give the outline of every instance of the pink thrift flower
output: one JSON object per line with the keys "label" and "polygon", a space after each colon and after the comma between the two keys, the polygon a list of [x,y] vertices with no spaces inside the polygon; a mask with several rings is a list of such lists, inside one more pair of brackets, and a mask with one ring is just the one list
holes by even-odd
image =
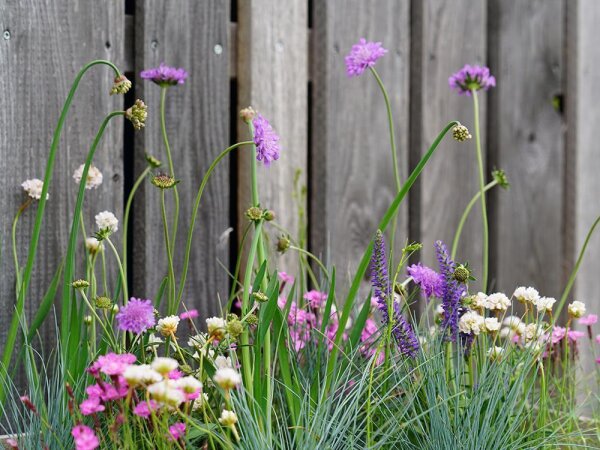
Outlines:
{"label": "pink thrift flower", "polygon": [[589,315],[581,317],[578,321],[579,324],[586,326],[591,326],[597,323],[598,317],[597,315],[593,314],[589,314]]}
{"label": "pink thrift flower", "polygon": [[570,341],[576,342],[579,338],[583,338],[585,335],[585,333],[580,331],[573,330],[569,330],[567,334]]}
{"label": "pink thrift flower", "polygon": [[107,375],[111,376],[122,375],[127,367],[132,364],[136,361],[135,355],[131,354],[120,354],[111,353],[99,357],[97,361],[99,365],[101,372]]}
{"label": "pink thrift flower", "polygon": [[327,294],[316,290],[311,290],[304,294],[303,298],[307,301],[312,308],[319,308],[324,306],[326,302],[327,298]]}
{"label": "pink thrift flower", "polygon": [[295,283],[294,282],[294,277],[290,275],[285,272],[281,271],[282,272],[278,272],[278,276],[282,283],[291,284]]}
{"label": "pink thrift flower", "polygon": [[562,340],[565,336],[566,333],[566,329],[564,327],[554,326],[551,337],[551,340],[552,344],[556,344]]}
{"label": "pink thrift flower", "polygon": [[185,435],[186,427],[185,423],[181,422],[178,422],[169,427],[169,439],[175,441],[180,439],[184,437]]}
{"label": "pink thrift flower", "polygon": [[184,320],[187,319],[191,319],[199,317],[199,313],[198,312],[196,309],[191,309],[180,314],[180,319]]}
{"label": "pink thrift flower", "polygon": [[11,438],[10,438],[6,440],[5,443],[9,448],[17,450],[19,449],[18,444],[18,443],[15,439]]}
{"label": "pink thrift flower", "polygon": [[140,417],[147,418],[152,414],[152,412],[158,410],[158,403],[153,400],[149,400],[148,402],[144,401],[141,402],[136,405],[133,411],[136,415]]}
{"label": "pink thrift flower", "polygon": [[596,343],[600,344],[600,335],[597,335],[595,339]]}
{"label": "pink thrift flower", "polygon": [[599,356],[596,360],[596,363],[600,364],[600,358]]}
{"label": "pink thrift flower", "polygon": [[179,379],[183,377],[183,373],[177,369],[172,370],[174,371],[169,372],[168,377],[170,379],[174,380]]}
{"label": "pink thrift flower", "polygon": [[104,411],[106,407],[100,403],[100,399],[97,397],[92,397],[83,401],[80,405],[80,410],[83,415],[89,415]]}
{"label": "pink thrift flower", "polygon": [[80,424],[75,426],[72,430],[71,433],[74,438],[75,442],[76,450],[93,450],[99,447],[100,443],[97,437],[92,429],[84,425]]}

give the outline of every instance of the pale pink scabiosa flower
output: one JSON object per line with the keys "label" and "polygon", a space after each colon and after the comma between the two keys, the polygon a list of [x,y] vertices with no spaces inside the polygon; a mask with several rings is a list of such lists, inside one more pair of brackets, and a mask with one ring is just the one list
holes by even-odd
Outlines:
{"label": "pale pink scabiosa flower", "polygon": [[[24,190],[28,196],[38,201],[41,197],[43,186],[43,181],[39,179],[35,178],[33,179],[29,179],[24,181],[21,185]],[[46,195],[46,201],[49,197],[49,194]]]}
{"label": "pale pink scabiosa flower", "polygon": [[486,91],[490,88],[496,86],[496,82],[495,77],[491,75],[488,67],[475,65],[472,66],[468,64],[448,78],[450,87],[458,91],[459,95],[465,95],[470,96],[472,92],[482,89]]}
{"label": "pale pink scabiosa flower", "polygon": [[185,423],[181,422],[178,422],[169,427],[169,439],[173,441],[177,441],[185,436],[186,427]]}
{"label": "pale pink scabiosa flower", "polygon": [[597,323],[598,317],[597,315],[593,314],[589,314],[589,315],[581,317],[578,321],[579,324],[586,326],[591,326]]}
{"label": "pale pink scabiosa flower", "polygon": [[116,317],[119,329],[124,331],[128,331],[136,334],[140,334],[155,325],[156,321],[154,313],[154,308],[151,301],[138,299],[132,297],[128,303],[122,307]]}
{"label": "pale pink scabiosa flower", "polygon": [[567,335],[570,341],[575,342],[577,342],[577,340],[584,337],[585,335],[585,333],[580,331],[574,330],[569,330],[567,333]]}
{"label": "pale pink scabiosa flower", "polygon": [[[102,184],[103,180],[103,176],[99,169],[93,165],[90,165],[86,178],[85,189],[89,190],[98,188]],[[73,178],[77,184],[80,184],[82,178],[85,165],[81,164],[73,173]]]}
{"label": "pale pink scabiosa flower", "polygon": [[387,49],[383,48],[381,42],[368,42],[365,38],[361,38],[357,44],[353,45],[349,53],[345,58],[346,72],[349,77],[358,76],[362,74],[368,68],[374,66],[378,59],[385,55],[387,53]]}
{"label": "pale pink scabiosa flower", "polygon": [[264,165],[268,167],[272,161],[279,159],[280,154],[279,137],[273,129],[270,124],[262,115],[257,113],[252,122],[254,129],[254,142],[256,146],[256,159],[264,163]]}
{"label": "pale pink scabiosa flower", "polygon": [[93,450],[99,447],[100,443],[97,437],[92,429],[82,424],[79,424],[74,427],[71,432],[75,442],[76,450]]}
{"label": "pale pink scabiosa flower", "polygon": [[316,290],[312,290],[305,293],[303,297],[309,304],[313,308],[319,308],[325,305],[327,298],[327,294]]}
{"label": "pale pink scabiosa flower", "polygon": [[158,67],[145,70],[140,73],[140,77],[146,80],[150,80],[162,87],[171,86],[184,83],[188,76],[188,73],[182,68],[177,68],[168,66],[162,63]]}
{"label": "pale pink scabiosa flower", "polygon": [[434,270],[419,263],[409,266],[407,269],[408,274],[420,288],[422,293],[428,298],[432,296],[438,297],[442,297],[443,293],[444,278]]}
{"label": "pale pink scabiosa flower", "polygon": [[179,318],[183,320],[187,319],[191,320],[191,319],[199,317],[199,314],[197,310],[195,309],[191,309],[180,314]]}

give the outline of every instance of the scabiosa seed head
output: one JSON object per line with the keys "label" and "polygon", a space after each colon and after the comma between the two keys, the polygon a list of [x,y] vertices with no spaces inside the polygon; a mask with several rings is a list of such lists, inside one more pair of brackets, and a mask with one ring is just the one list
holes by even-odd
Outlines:
{"label": "scabiosa seed head", "polygon": [[252,122],[252,121],[256,115],[256,111],[250,106],[247,107],[240,110],[240,117],[244,122],[248,123]]}
{"label": "scabiosa seed head", "polygon": [[162,87],[166,87],[184,83],[188,76],[188,73],[182,68],[178,68],[167,66],[163,62],[158,67],[145,70],[140,73],[140,77],[146,80],[150,80]]}
{"label": "scabiosa seed head", "polygon": [[254,143],[256,147],[256,157],[257,161],[261,161],[266,167],[270,166],[271,162],[279,159],[280,154],[279,137],[273,129],[269,122],[260,114],[257,113],[255,117],[252,120],[254,131]]}
{"label": "scabiosa seed head", "polygon": [[254,325],[258,324],[258,318],[255,314],[251,314],[246,317],[246,323],[251,326]]}
{"label": "scabiosa seed head", "polygon": [[487,91],[490,88],[496,86],[496,82],[495,77],[491,75],[488,67],[475,65],[473,66],[467,64],[461,69],[448,78],[450,87],[458,91],[459,95],[465,95],[470,96],[472,91],[476,91],[482,89]]}
{"label": "scabiosa seed head", "polygon": [[455,341],[458,331],[458,325],[460,304],[461,300],[465,293],[465,287],[454,278],[454,273],[457,266],[455,262],[451,259],[446,246],[442,241],[436,241],[435,246],[437,259],[440,268],[440,272],[444,279],[442,298],[443,318],[442,316],[441,327],[446,336],[450,340]]}
{"label": "scabiosa seed head", "polygon": [[[86,178],[85,189],[89,190],[98,188],[102,184],[103,180],[103,176],[100,170],[94,165],[90,165]],[[81,181],[85,164],[81,164],[73,173],[73,178],[78,185]]]}
{"label": "scabiosa seed head", "polygon": [[157,168],[161,166],[162,164],[162,162],[155,157],[147,153],[146,152],[145,158],[149,166],[150,166],[153,168]]}
{"label": "scabiosa seed head", "polygon": [[160,189],[168,189],[172,188],[180,182],[173,177],[165,173],[159,173],[151,178],[151,183]]}
{"label": "scabiosa seed head", "polygon": [[257,301],[261,303],[267,302],[268,300],[268,296],[264,293],[259,291],[257,292],[252,293],[252,297]]}
{"label": "scabiosa seed head", "polygon": [[291,244],[290,238],[285,235],[281,235],[283,236],[280,236],[277,242],[276,247],[277,251],[283,254],[284,253],[288,250]]}
{"label": "scabiosa seed head", "polygon": [[228,321],[227,324],[227,333],[234,339],[236,339],[242,334],[243,330],[243,325],[241,321],[237,319],[233,319],[235,320]]}
{"label": "scabiosa seed head", "polygon": [[500,169],[496,169],[492,171],[492,176],[499,186],[504,189],[508,189],[510,186],[510,184],[506,175],[505,171]]}
{"label": "scabiosa seed head", "polygon": [[455,269],[453,275],[454,279],[460,283],[465,283],[468,281],[473,279],[472,274],[472,272],[468,266],[469,265],[458,264]]}
{"label": "scabiosa seed head", "polygon": [[95,304],[96,308],[103,309],[110,309],[112,306],[112,301],[109,297],[103,296],[97,296],[95,299]]}
{"label": "scabiosa seed head", "polygon": [[383,48],[381,42],[372,42],[368,41],[364,38],[361,38],[357,44],[353,45],[349,53],[345,58],[346,72],[349,77],[358,76],[370,67],[374,67],[378,59],[379,59],[387,53],[387,49]]}
{"label": "scabiosa seed head", "polygon": [[252,206],[246,210],[245,215],[248,219],[252,221],[257,222],[261,220],[263,216],[263,211],[260,207]]}
{"label": "scabiosa seed head", "polygon": [[461,124],[458,124],[453,128],[452,133],[454,139],[459,142],[463,142],[467,140],[472,138],[472,136],[469,131],[467,127]]}
{"label": "scabiosa seed head", "polygon": [[87,280],[81,279],[80,279],[73,281],[71,284],[73,288],[78,289],[84,289],[88,287],[89,287],[89,283]]}
{"label": "scabiosa seed head", "polygon": [[[33,179],[29,179],[24,181],[21,185],[24,190],[28,196],[38,201],[41,197],[43,186],[43,181],[39,179],[35,178]],[[46,195],[46,201],[49,197],[49,194]]]}
{"label": "scabiosa seed head", "polygon": [[145,126],[145,122],[147,118],[147,107],[143,101],[139,99],[137,99],[132,107],[128,108],[125,112],[125,117],[130,120],[135,130],[140,130]]}
{"label": "scabiosa seed head", "polygon": [[132,82],[123,75],[122,74],[116,77],[115,77],[113,85],[110,91],[110,95],[119,94],[125,94],[130,90],[132,86]]}
{"label": "scabiosa seed head", "polygon": [[132,297],[128,303],[120,309],[116,317],[119,329],[124,331],[128,331],[136,334],[140,334],[155,325],[156,321],[154,310],[151,300],[143,300]]}

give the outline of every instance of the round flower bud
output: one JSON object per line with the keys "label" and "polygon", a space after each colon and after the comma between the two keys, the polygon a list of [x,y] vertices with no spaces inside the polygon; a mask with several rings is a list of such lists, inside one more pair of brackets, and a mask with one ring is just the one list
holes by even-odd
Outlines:
{"label": "round flower bud", "polygon": [[115,77],[113,85],[110,91],[110,95],[119,94],[124,94],[128,92],[132,86],[132,82],[125,77],[122,73],[121,75]]}
{"label": "round flower bud", "polygon": [[88,287],[89,287],[89,283],[87,280],[79,279],[72,282],[72,287],[76,289],[84,289]]}
{"label": "round flower bud", "polygon": [[218,386],[225,390],[232,389],[236,387],[240,384],[242,380],[240,375],[235,370],[231,368],[226,367],[224,368],[219,368],[215,373],[213,380]]}
{"label": "round flower bud", "polygon": [[259,291],[259,292],[252,293],[252,297],[257,301],[261,303],[267,302],[268,300],[268,296],[262,292]]}
{"label": "round flower bud", "polygon": [[579,301],[574,301],[574,302],[568,305],[568,311],[569,315],[573,318],[579,318],[586,314],[586,307],[584,303]]}
{"label": "round flower bud", "polygon": [[227,331],[231,336],[231,337],[235,339],[240,335],[242,334],[243,330],[243,326],[242,322],[236,319],[227,323]]}
{"label": "round flower bud", "polygon": [[179,181],[169,175],[164,173],[161,173],[156,175],[151,178],[151,183],[160,189],[169,189],[175,186]]}
{"label": "round flower bud", "polygon": [[92,319],[93,320],[91,315],[87,315],[85,316],[84,317],[84,322],[86,325],[90,325],[92,323]]}
{"label": "round flower bud", "polygon": [[453,278],[460,283],[465,283],[470,279],[471,275],[471,271],[465,265],[459,264],[456,268],[453,274]]}
{"label": "round flower bud", "polygon": [[266,221],[271,221],[275,219],[275,215],[274,211],[270,210],[265,210],[264,212],[264,216],[263,216]]}
{"label": "round flower bud", "polygon": [[95,304],[96,308],[103,309],[107,309],[111,308],[112,304],[112,300],[108,297],[104,296],[97,296],[95,299]]}
{"label": "round flower bud", "polygon": [[238,420],[236,415],[235,412],[228,410],[224,409],[221,414],[219,421],[223,426],[230,427],[234,426],[237,422]]}
{"label": "round flower bud", "polygon": [[467,140],[472,138],[472,135],[470,134],[468,128],[461,124],[459,124],[454,127],[452,131],[454,139],[459,142],[463,142]]}
{"label": "round flower bud", "polygon": [[103,244],[103,243],[94,237],[88,237],[87,239],[86,237],[85,245],[88,252],[92,255],[93,255],[103,250],[104,245]]}
{"label": "round flower bud", "polygon": [[249,123],[253,120],[256,114],[256,111],[250,106],[247,107],[240,110],[240,117],[244,122]]}
{"label": "round flower bud", "polygon": [[504,171],[499,169],[495,169],[497,170],[492,171],[492,176],[499,186],[504,189],[508,189],[510,185],[508,181],[507,177]]}
{"label": "round flower bud", "polygon": [[276,246],[277,251],[281,253],[285,253],[289,248],[291,244],[290,239],[286,236],[282,235],[278,240]]}
{"label": "round flower bud", "polygon": [[245,215],[249,220],[256,222],[262,219],[263,215],[263,210],[257,207],[253,206],[246,210]]}
{"label": "round flower bud", "polygon": [[147,107],[142,100],[137,99],[132,107],[128,108],[125,112],[125,117],[132,122],[134,129],[139,130],[145,126],[145,122],[147,118]]}
{"label": "round flower bud", "polygon": [[113,305],[111,310],[113,314],[117,314],[118,313],[120,308],[119,307],[117,304],[115,304]]}
{"label": "round flower bud", "polygon": [[258,318],[255,314],[251,314],[246,317],[246,323],[249,325],[256,325],[258,322]]}
{"label": "round flower bud", "polygon": [[151,167],[156,168],[160,167],[162,164],[162,162],[153,156],[147,153],[146,153],[145,157],[147,162]]}

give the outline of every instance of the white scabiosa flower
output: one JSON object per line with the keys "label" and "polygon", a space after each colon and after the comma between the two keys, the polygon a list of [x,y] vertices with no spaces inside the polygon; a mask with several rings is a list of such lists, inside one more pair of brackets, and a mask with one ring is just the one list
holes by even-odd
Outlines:
{"label": "white scabiosa flower", "polygon": [[542,313],[543,312],[551,312],[553,306],[556,301],[556,299],[551,297],[542,297],[538,298],[535,304],[537,308],[538,312]]}
{"label": "white scabiosa flower", "polygon": [[482,330],[483,332],[485,325],[484,319],[481,315],[474,311],[469,311],[464,314],[460,318],[458,326],[460,331],[465,334],[470,334],[479,335]]}
{"label": "white scabiosa flower", "polygon": [[99,230],[106,230],[112,233],[116,232],[118,229],[118,220],[115,215],[111,212],[107,211],[104,211],[99,213],[95,216],[96,224]]}
{"label": "white scabiosa flower", "polygon": [[484,328],[486,332],[495,332],[499,330],[501,325],[497,318],[496,317],[493,317],[489,318],[485,318],[484,323]]}
{"label": "white scabiosa flower", "polygon": [[242,382],[241,377],[234,369],[225,367],[227,368],[221,368],[217,370],[213,378],[214,382],[223,389],[232,389],[238,386]]}
{"label": "white scabiosa flower", "polygon": [[151,364],[152,368],[165,377],[169,373],[178,368],[178,363],[175,359],[166,357],[156,357]]}
{"label": "white scabiosa flower", "polygon": [[234,412],[230,410],[224,409],[221,414],[219,421],[223,426],[230,427],[234,426],[237,422],[238,421],[237,416]]}
{"label": "white scabiosa flower", "polygon": [[134,387],[142,385],[148,385],[156,383],[162,380],[164,378],[158,372],[153,369],[148,365],[130,365],[124,370],[123,376],[127,382],[130,387]]}
{"label": "white scabiosa flower", "polygon": [[[33,178],[35,179],[29,179],[24,181],[21,185],[24,190],[28,196],[34,199],[39,200],[41,197],[43,186],[43,181],[39,179]],[[46,195],[46,201],[49,197],[49,194]]]}
{"label": "white scabiosa flower", "polygon": [[488,296],[485,302],[485,308],[491,310],[495,310],[506,311],[511,304],[510,300],[505,294],[501,293],[495,293]]}
{"label": "white scabiosa flower", "polygon": [[227,324],[223,318],[215,317],[207,318],[206,321],[208,334],[216,339],[221,340],[225,337],[225,332]]}
{"label": "white scabiosa flower", "polygon": [[217,369],[228,368],[233,368],[232,362],[230,357],[227,357],[220,355],[215,358],[214,364]]}
{"label": "white scabiosa flower", "polygon": [[173,381],[169,380],[164,380],[148,386],[147,390],[153,399],[172,407],[176,407],[187,400],[183,391],[174,385]]}
{"label": "white scabiosa flower", "polygon": [[503,347],[495,346],[487,350],[487,354],[490,359],[495,360],[499,360],[502,356],[504,354],[505,350]]}
{"label": "white scabiosa flower", "polygon": [[91,255],[95,254],[103,250],[103,243],[94,237],[90,237],[86,238],[85,243],[86,248]]}
{"label": "white scabiosa flower", "polygon": [[165,337],[172,336],[176,333],[180,319],[178,315],[168,316],[163,318],[159,320],[156,326],[156,330],[160,333]]}
{"label": "white scabiosa flower", "polygon": [[[103,180],[103,176],[99,169],[93,165],[90,165],[86,179],[85,188],[89,190],[94,189],[101,185]],[[73,178],[78,185],[81,181],[85,164],[81,164],[73,173]]]}
{"label": "white scabiosa flower", "polygon": [[532,287],[525,287],[521,286],[514,291],[513,295],[520,303],[536,305],[537,302],[540,297],[538,291]]}
{"label": "white scabiosa flower", "polygon": [[584,303],[579,301],[574,301],[568,305],[568,312],[571,317],[575,318],[579,318],[586,314],[586,307]]}

